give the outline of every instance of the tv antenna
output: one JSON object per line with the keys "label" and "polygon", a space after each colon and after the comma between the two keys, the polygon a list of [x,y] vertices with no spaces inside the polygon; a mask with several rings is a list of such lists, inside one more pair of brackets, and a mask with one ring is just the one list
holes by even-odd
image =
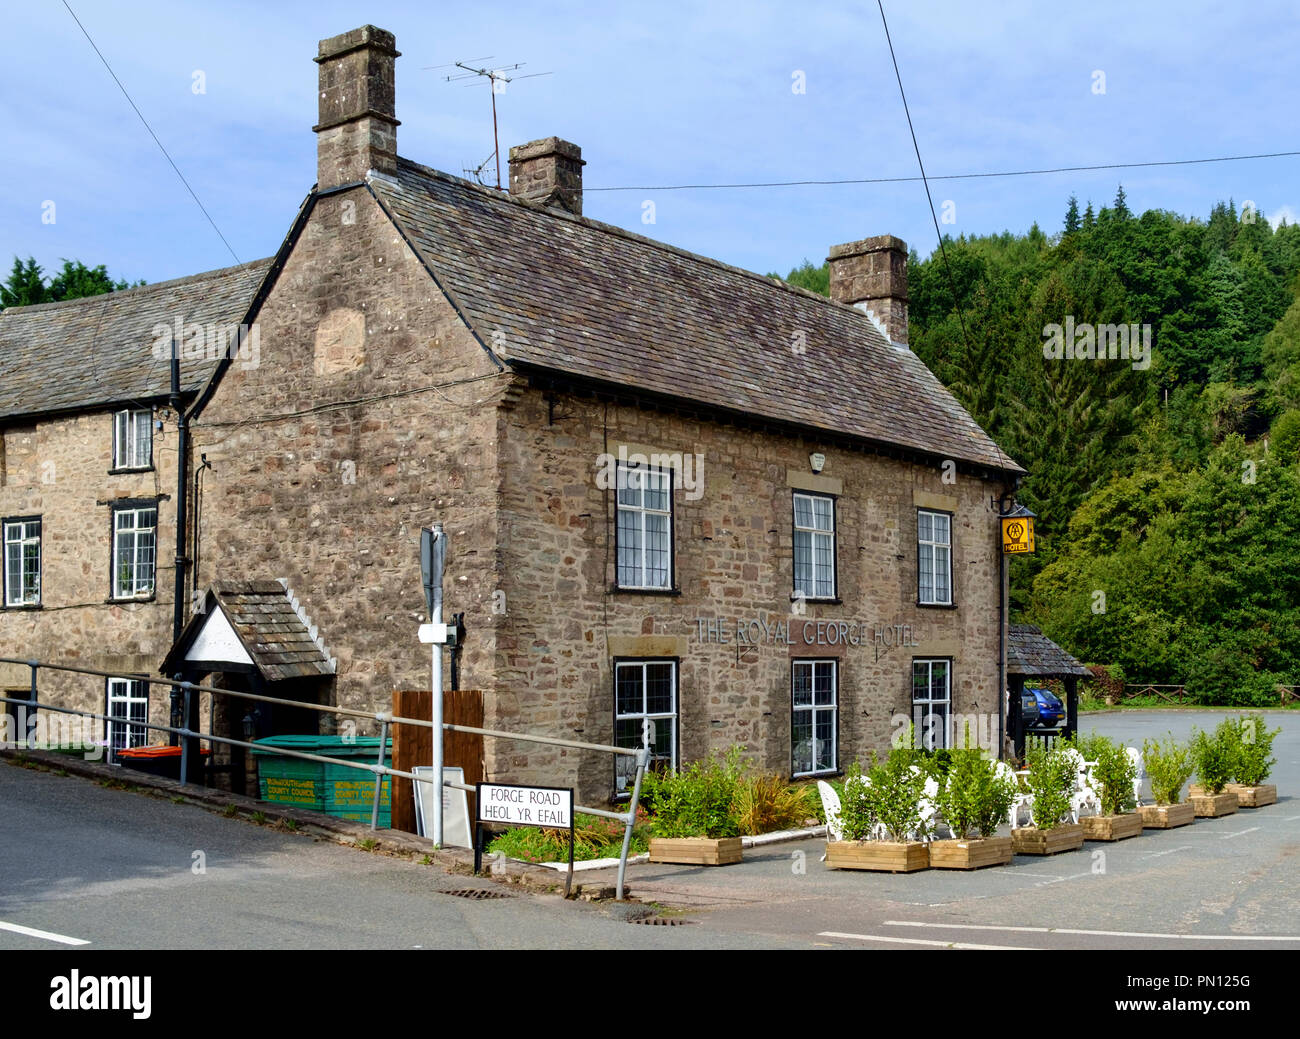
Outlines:
{"label": "tv antenna", "polygon": [[486,79],[489,84],[492,104],[494,151],[476,169],[464,171],[473,175],[478,182],[482,184],[482,172],[490,161],[495,164],[497,190],[501,189],[498,124],[496,106],[496,94],[504,92],[506,84],[519,79],[551,75],[552,72],[535,73],[511,76],[507,74],[521,68],[527,63],[517,63],[499,68],[478,67],[471,63],[488,60],[493,56],[487,56],[440,66],[426,67],[430,69],[455,67],[462,71],[443,76],[447,82],[481,79]]}

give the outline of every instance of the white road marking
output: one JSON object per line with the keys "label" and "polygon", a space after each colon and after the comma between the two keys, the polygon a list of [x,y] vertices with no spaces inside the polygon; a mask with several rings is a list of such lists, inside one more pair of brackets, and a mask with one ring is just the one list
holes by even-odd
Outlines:
{"label": "white road marking", "polygon": [[1184,850],[1190,850],[1193,846],[1180,846],[1168,850],[1152,853],[1145,855],[1144,858],[1151,858],[1160,857],[1178,852]]}
{"label": "white road marking", "polygon": [[957,949],[978,950],[999,950],[1032,951],[1025,947],[1019,947],[953,942],[937,940],[913,939],[897,937],[836,932],[819,932],[819,937],[824,937],[890,943],[944,947]]}
{"label": "white road marking", "polygon": [[75,946],[79,946],[91,944],[89,941],[55,933],[31,928],[16,924],[0,921],[0,930],[9,931],[27,936]]}
{"label": "white road marking", "polygon": [[1300,936],[1211,934],[1180,934],[1141,932],[1133,932],[1025,926],[957,924],[932,922],[887,920],[883,922],[885,926],[923,927],[949,929],[998,931],[1142,938],[1219,941],[1223,940],[1300,942]]}
{"label": "white road marking", "polygon": [[1283,821],[1291,822],[1292,821],[1300,820],[1300,815],[1295,815],[1297,816],[1286,817]]}
{"label": "white road marking", "polygon": [[1248,833],[1257,831],[1261,827],[1255,826],[1238,832],[1226,834],[1221,836],[1220,839],[1229,839],[1243,835]]}

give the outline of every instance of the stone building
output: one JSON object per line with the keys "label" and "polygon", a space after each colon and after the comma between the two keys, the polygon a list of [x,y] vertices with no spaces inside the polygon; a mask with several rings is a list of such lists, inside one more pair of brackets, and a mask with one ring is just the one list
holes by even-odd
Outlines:
{"label": "stone building", "polygon": [[[482,690],[488,727],[634,744],[649,719],[660,759],[683,763],[740,742],[755,763],[793,777],[832,774],[887,742],[912,717],[935,743],[949,743],[954,714],[997,726],[1002,621],[996,500],[1011,492],[1022,475],[907,347],[906,246],[888,235],[831,249],[831,300],[583,217],[581,149],[552,137],[510,150],[510,193],[488,189],[398,157],[393,35],[368,25],[319,44],[318,179],[241,319],[260,334],[259,364],[222,357],[188,412],[192,459],[204,459],[202,499],[191,511],[195,548],[189,584],[212,610],[224,595],[276,596],[277,580],[301,621],[293,629],[312,673],[290,695],[371,709],[387,707],[393,689],[428,685],[428,648],[415,639],[425,609],[418,568],[419,528],[440,521],[449,535],[446,610],[464,614],[465,636],[455,655],[460,686]],[[281,696],[291,687],[254,655],[255,618],[212,634],[213,612],[194,617],[176,647],[158,646],[153,665],[237,675]],[[626,783],[606,756],[488,740],[488,776],[577,786],[582,798],[609,799]]]}
{"label": "stone building", "polygon": [[[264,261],[96,297],[0,311],[0,520],[4,551],[0,558],[0,657],[35,659],[139,677],[114,681],[48,672],[41,676],[41,699],[66,706],[166,724],[168,697],[151,693],[144,679],[154,674],[174,635],[178,427],[178,408],[188,407],[214,372],[217,352],[226,350],[268,268]],[[0,663],[0,689],[26,697],[31,686],[28,667]],[[109,736],[118,747],[146,739],[143,728],[116,724]],[[171,336],[180,344],[178,391],[174,395],[169,372]]]}

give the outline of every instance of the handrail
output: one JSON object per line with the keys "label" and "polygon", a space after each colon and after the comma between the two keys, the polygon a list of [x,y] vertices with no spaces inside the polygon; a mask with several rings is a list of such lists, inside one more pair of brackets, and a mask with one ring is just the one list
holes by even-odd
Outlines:
{"label": "handrail", "polygon": [[[42,710],[126,724],[181,737],[254,750],[268,749],[261,745],[188,728],[136,721],[122,716],[57,706],[39,701],[37,676],[40,669],[108,678],[117,678],[242,699],[311,709],[321,712],[381,722],[377,764],[367,764],[288,748],[274,747],[275,755],[359,769],[376,777],[370,829],[377,830],[382,775],[426,783],[432,781],[385,764],[388,726],[403,724],[433,729],[433,720],[405,718],[386,711],[365,711],[275,697],[163,677],[156,678],[68,665],[54,664],[26,658],[0,657],[0,664],[15,664],[31,669],[31,689],[28,700],[0,696],[0,703],[24,706],[35,715]],[[623,901],[627,860],[642,781],[649,759],[649,747],[632,748],[453,724],[444,722],[441,729],[541,744],[631,756],[637,759],[633,791],[626,814],[575,804],[572,811],[623,821],[625,830],[619,863],[616,900]],[[474,792],[474,787],[444,779],[444,786]],[[187,785],[188,777],[182,768],[181,785]]]}

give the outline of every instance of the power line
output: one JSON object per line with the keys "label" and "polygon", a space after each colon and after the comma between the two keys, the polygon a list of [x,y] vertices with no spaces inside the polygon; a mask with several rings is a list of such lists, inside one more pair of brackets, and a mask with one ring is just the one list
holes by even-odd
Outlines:
{"label": "power line", "polygon": [[584,192],[617,191],[654,191],[732,189],[901,183],[932,181],[1003,178],[1078,172],[1178,166],[1300,156],[1300,151],[1278,152],[1173,160],[1115,163],[1016,170],[921,176],[910,176],[759,182],[707,183],[668,185],[642,185],[599,187],[584,187]]}
{"label": "power line", "polygon": [[[948,260],[945,241],[938,220],[915,133],[897,61],[883,8],[883,0],[878,0],[878,5],[902,101],[920,172],[920,178],[924,186],[943,261],[953,298],[954,307],[957,311],[963,339],[968,355],[971,351],[961,301],[958,296],[955,280]],[[1005,456],[992,436],[988,437],[1000,460],[1005,460]]]}
{"label": "power line", "polygon": [[167,151],[89,34],[67,2],[63,0],[65,6],[124,96],[179,178],[237,264],[242,266],[242,262]]}

